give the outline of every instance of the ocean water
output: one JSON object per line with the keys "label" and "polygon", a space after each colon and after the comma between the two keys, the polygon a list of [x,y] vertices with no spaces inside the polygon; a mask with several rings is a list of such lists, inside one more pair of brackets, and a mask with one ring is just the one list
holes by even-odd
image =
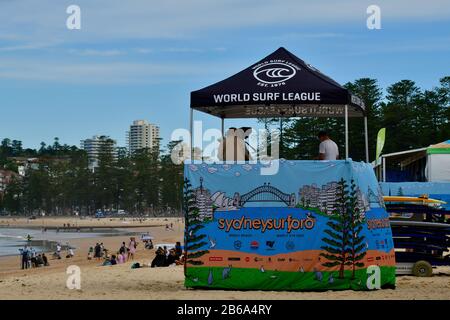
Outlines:
{"label": "ocean water", "polygon": [[[64,246],[73,239],[111,236],[124,235],[134,235],[135,233],[120,229],[107,229],[95,230],[91,232],[57,232],[54,230],[50,230],[43,232],[39,229],[11,228],[0,228],[0,256],[19,255],[19,249],[24,247],[24,245],[31,245],[38,252],[54,250],[56,243],[60,243]],[[28,234],[32,237],[32,241],[28,243],[27,238]]]}

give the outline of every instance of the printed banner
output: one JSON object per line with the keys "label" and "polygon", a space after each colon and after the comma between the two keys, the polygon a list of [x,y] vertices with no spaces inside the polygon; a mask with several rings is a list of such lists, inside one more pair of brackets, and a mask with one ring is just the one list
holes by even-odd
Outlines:
{"label": "printed banner", "polygon": [[187,249],[186,286],[231,289],[282,290],[340,290],[345,289],[364,290],[395,287],[395,256],[388,214],[385,210],[380,188],[370,165],[348,161],[298,161],[280,160],[278,173],[272,176],[260,175],[261,164],[185,164],[184,205],[186,216],[185,244]]}

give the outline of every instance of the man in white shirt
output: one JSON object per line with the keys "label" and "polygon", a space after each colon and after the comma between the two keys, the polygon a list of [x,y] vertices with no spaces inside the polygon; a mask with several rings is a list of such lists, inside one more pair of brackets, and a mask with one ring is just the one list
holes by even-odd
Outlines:
{"label": "man in white shirt", "polygon": [[339,157],[339,152],[337,144],[332,140],[328,136],[327,132],[323,131],[319,131],[318,137],[321,142],[319,146],[319,154],[318,159],[321,160],[337,160]]}

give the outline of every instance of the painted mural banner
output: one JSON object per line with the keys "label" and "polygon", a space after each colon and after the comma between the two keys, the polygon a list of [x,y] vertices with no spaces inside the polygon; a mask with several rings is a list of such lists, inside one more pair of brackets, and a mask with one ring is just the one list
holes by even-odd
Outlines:
{"label": "painted mural banner", "polygon": [[395,257],[389,216],[385,209],[381,191],[370,165],[351,161],[298,161],[280,160],[279,172],[273,176],[260,175],[261,164],[222,164],[186,163],[184,170],[184,207],[186,222],[185,242],[186,254],[185,287],[202,288],[257,290],[366,290],[395,287]]}

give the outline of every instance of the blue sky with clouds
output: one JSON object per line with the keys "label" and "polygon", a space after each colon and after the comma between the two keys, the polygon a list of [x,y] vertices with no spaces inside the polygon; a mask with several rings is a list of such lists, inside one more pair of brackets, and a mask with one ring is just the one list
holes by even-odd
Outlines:
{"label": "blue sky with clouds", "polygon": [[[168,142],[172,130],[189,126],[189,92],[225,78],[252,64],[281,46],[286,48],[341,83],[364,77],[376,78],[383,87],[403,79],[412,79],[425,89],[438,85],[439,78],[450,74],[450,2],[446,0],[381,0],[377,1],[355,0],[340,1],[266,0],[165,0],[94,1],[80,0],[0,0],[0,138],[21,139],[26,147],[38,147],[41,141],[51,142],[56,135],[64,143],[79,145],[79,140],[97,134],[106,134],[118,140],[119,145],[125,145],[125,131],[134,119],[146,119],[160,125],[164,143]],[[66,7],[75,3],[81,7],[81,30],[67,30],[66,25]],[[382,30],[370,30],[366,28],[367,8],[372,3],[381,7]],[[205,127],[220,127],[220,121],[196,114],[196,119],[205,120]],[[236,126],[241,122],[228,122]]]}

